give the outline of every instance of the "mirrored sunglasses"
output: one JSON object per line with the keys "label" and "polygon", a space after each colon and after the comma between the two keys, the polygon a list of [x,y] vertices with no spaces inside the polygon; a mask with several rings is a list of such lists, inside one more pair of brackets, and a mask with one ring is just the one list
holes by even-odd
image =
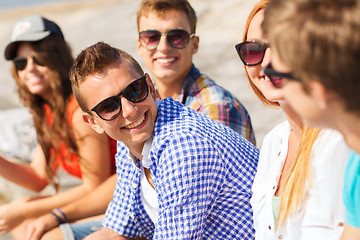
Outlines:
{"label": "mirrored sunglasses", "polygon": [[149,93],[149,89],[146,80],[146,75],[130,83],[125,89],[115,96],[107,98],[99,103],[94,107],[90,110],[95,112],[100,118],[104,120],[109,121],[113,120],[118,117],[122,109],[120,96],[122,96],[132,103],[139,103],[145,100]]}
{"label": "mirrored sunglasses", "polygon": [[265,53],[266,49],[270,46],[268,45],[270,44],[257,41],[247,41],[240,43],[235,46],[237,52],[241,60],[245,65],[250,66],[254,66],[260,64],[263,60]]}
{"label": "mirrored sunglasses", "polygon": [[299,81],[299,79],[295,77],[292,73],[287,73],[279,72],[272,68],[272,66],[270,62],[265,68],[264,70],[264,74],[269,78],[274,87],[278,88],[282,88],[288,79],[289,80],[294,80]]}
{"label": "mirrored sunglasses", "polygon": [[23,71],[26,67],[28,63],[28,60],[31,58],[32,58],[33,62],[37,65],[42,66],[46,66],[37,60],[39,59],[35,58],[37,57],[31,56],[33,57],[22,58],[17,58],[13,59],[13,62],[16,70],[19,71]]}
{"label": "mirrored sunglasses", "polygon": [[154,49],[158,46],[162,35],[165,35],[168,43],[173,47],[177,49],[182,49],[187,47],[189,43],[191,38],[195,36],[194,32],[191,36],[186,30],[180,29],[172,29],[174,30],[170,30],[166,33],[162,33],[156,30],[145,30],[140,32],[139,35],[139,41],[142,47],[143,47],[149,50]]}

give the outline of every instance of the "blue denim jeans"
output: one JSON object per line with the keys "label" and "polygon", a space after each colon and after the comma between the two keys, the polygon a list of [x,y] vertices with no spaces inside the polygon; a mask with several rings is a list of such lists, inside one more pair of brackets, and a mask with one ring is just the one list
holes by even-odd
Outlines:
{"label": "blue denim jeans", "polygon": [[60,227],[62,231],[64,236],[64,240],[81,240],[87,236],[101,229],[102,227],[102,223],[103,219],[92,219],[94,220],[85,221],[77,223],[71,224],[67,223],[65,224],[61,224]]}

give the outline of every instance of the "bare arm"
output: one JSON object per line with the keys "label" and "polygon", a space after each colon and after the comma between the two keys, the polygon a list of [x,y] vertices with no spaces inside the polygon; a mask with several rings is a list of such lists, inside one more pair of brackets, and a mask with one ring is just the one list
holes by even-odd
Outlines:
{"label": "bare arm", "polygon": [[7,231],[15,227],[19,222],[32,217],[37,217],[46,213],[55,208],[64,206],[75,201],[93,190],[110,176],[111,167],[109,142],[107,134],[99,135],[89,126],[83,121],[81,111],[79,108],[74,114],[73,124],[74,134],[76,138],[81,158],[79,162],[81,167],[83,183],[80,185],[64,192],[53,196],[32,201],[16,206],[12,204],[2,206],[0,210],[0,219],[4,221]]}
{"label": "bare arm", "polygon": [[79,161],[82,175],[82,184],[59,194],[39,200],[30,202],[28,204],[27,216],[38,216],[48,212],[54,208],[61,207],[76,201],[92,191],[110,176],[111,169],[110,152],[108,136],[104,134],[100,135],[95,132],[90,126],[83,121],[82,117],[82,113],[79,108],[74,114],[73,127],[74,134],[78,145],[80,157]]}
{"label": "bare arm", "polygon": [[[65,206],[61,209],[66,215],[69,221],[75,221],[80,219],[97,215],[105,213],[109,202],[111,201],[114,190],[116,184],[117,176],[118,175],[114,174],[110,177],[93,191],[76,201]],[[88,206],[85,208],[82,206]]]}
{"label": "bare arm", "polygon": [[45,158],[42,150],[40,146],[41,145],[37,145],[35,153],[30,165],[23,164],[12,162],[0,157],[0,175],[10,181],[14,182],[14,183],[31,190],[38,192],[48,185],[48,182],[45,170],[46,164]]}
{"label": "bare arm", "polygon": [[360,228],[358,228],[345,224],[345,225],[341,239],[342,240],[360,240]]}
{"label": "bare arm", "polygon": [[[107,207],[109,202],[112,198],[112,194],[115,188],[117,178],[117,174],[114,174],[94,190],[80,199],[61,208],[61,211],[65,213],[69,222],[75,221],[84,218],[94,216],[105,213]],[[26,239],[38,240],[47,232],[53,229],[59,225],[56,218],[52,214],[48,213],[31,222],[27,230]],[[57,211],[56,213],[61,217],[61,213],[60,215]]]}
{"label": "bare arm", "polygon": [[131,240],[135,239],[140,240],[145,239],[147,238],[133,238],[122,236],[108,228],[104,227],[103,228],[96,232],[90,235],[83,240],[87,240],[126,240]]}

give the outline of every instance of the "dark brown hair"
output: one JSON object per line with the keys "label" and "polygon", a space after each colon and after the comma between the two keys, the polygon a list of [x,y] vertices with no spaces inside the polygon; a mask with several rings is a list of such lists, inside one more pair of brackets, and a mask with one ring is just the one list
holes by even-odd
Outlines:
{"label": "dark brown hair", "polygon": [[[55,35],[51,35],[39,41],[33,42],[28,42],[35,52],[40,61],[45,64],[48,68],[56,73],[54,78],[50,79],[50,89],[52,98],[45,100],[41,96],[32,94],[21,80],[14,66],[12,68],[12,73],[17,85],[17,90],[21,101],[25,106],[29,108],[34,120],[34,124],[37,134],[37,139],[45,155],[49,180],[52,181],[53,179],[52,167],[56,154],[50,154],[50,150],[54,149],[57,153],[61,144],[65,144],[68,149],[69,153],[73,153],[78,154],[78,148],[73,136],[67,117],[67,105],[72,92],[71,87],[71,83],[68,76],[73,60],[70,47],[63,39]],[[53,122],[51,126],[46,122],[44,107],[46,104],[50,107],[52,114]]]}
{"label": "dark brown hair", "polygon": [[327,89],[337,94],[344,103],[348,111],[356,112],[360,116],[360,83],[359,79],[360,73],[360,0],[273,0],[269,7],[265,12],[265,19],[263,23],[263,30],[265,34],[278,54],[282,62],[286,64],[294,75],[301,79],[305,90],[308,90],[308,81],[318,81]]}

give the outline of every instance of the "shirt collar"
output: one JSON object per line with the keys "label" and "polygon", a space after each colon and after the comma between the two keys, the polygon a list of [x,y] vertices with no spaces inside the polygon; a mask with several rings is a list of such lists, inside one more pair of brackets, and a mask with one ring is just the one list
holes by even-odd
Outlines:
{"label": "shirt collar", "polygon": [[191,87],[201,75],[200,71],[192,64],[192,66],[190,72],[189,72],[183,85],[179,95],[177,99],[176,100],[183,103],[185,99],[184,100],[184,96],[186,98],[188,94],[188,92]]}
{"label": "shirt collar", "polygon": [[[144,144],[143,148],[142,153],[143,158],[141,162],[143,166],[144,167],[149,169],[150,165],[149,156],[149,152],[150,152],[153,140],[153,137],[150,137]],[[160,100],[157,99],[155,100],[156,106],[158,108],[160,104]]]}

